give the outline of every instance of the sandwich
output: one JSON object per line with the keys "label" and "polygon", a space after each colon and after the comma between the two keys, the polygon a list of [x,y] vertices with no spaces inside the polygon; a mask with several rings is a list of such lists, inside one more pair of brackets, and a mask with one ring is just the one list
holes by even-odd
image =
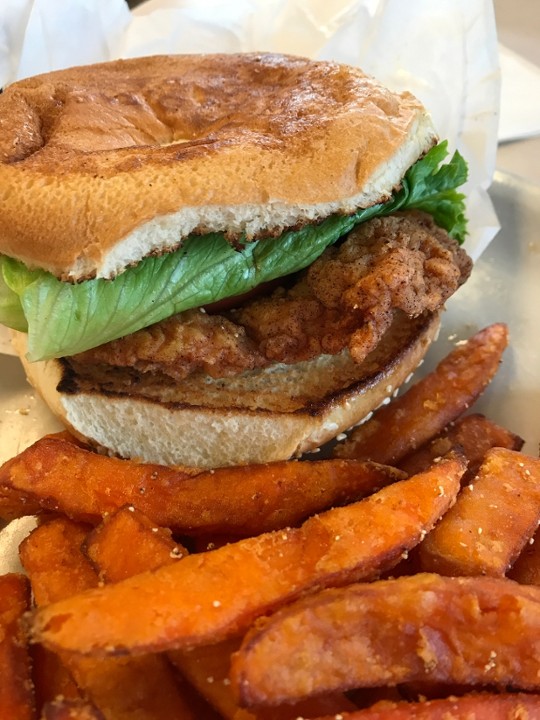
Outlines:
{"label": "sandwich", "polygon": [[158,463],[210,467],[285,459],[314,450],[363,419],[401,385],[420,362],[437,332],[444,303],[468,277],[472,263],[461,246],[466,234],[465,197],[458,189],[467,179],[466,161],[456,152],[449,160],[447,143],[439,141],[427,110],[409,93],[393,93],[355,67],[291,56],[262,54],[152,56],[61,70],[13,83],[0,96],[0,322],[13,329],[14,343],[30,380],[54,412],[79,437],[108,452]]}

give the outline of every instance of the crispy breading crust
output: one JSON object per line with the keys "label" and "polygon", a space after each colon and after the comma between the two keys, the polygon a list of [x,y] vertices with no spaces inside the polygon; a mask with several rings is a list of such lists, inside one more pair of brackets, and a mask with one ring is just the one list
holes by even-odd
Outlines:
{"label": "crispy breading crust", "polygon": [[179,381],[200,371],[215,378],[228,377],[276,363],[290,364],[310,360],[322,354],[335,355],[347,348],[355,362],[361,363],[374,348],[391,325],[397,309],[412,317],[438,310],[470,273],[471,262],[467,255],[447,233],[436,226],[431,216],[415,212],[410,212],[371,220],[352,232],[340,247],[329,248],[289,289],[281,287],[267,297],[257,298],[223,315],[209,315],[197,309],[180,314],[130,335],[75,356],[74,367],[91,364],[129,368],[144,373],[160,372]]}

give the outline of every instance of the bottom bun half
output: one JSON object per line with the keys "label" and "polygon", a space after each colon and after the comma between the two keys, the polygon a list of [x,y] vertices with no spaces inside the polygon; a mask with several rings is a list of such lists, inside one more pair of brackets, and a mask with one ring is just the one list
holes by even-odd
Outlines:
{"label": "bottom bun half", "polygon": [[175,383],[166,378],[140,377],[135,381],[114,370],[80,374],[64,359],[30,363],[26,359],[26,334],[14,333],[13,343],[22,360],[28,378],[50,408],[76,436],[109,453],[154,463],[207,468],[283,460],[314,450],[360,422],[398,388],[418,366],[439,328],[439,313],[414,319],[398,318],[375,350],[360,364],[354,364],[347,351],[335,356],[325,355],[314,360],[293,365],[279,365],[234,377],[216,380],[206,377]]}

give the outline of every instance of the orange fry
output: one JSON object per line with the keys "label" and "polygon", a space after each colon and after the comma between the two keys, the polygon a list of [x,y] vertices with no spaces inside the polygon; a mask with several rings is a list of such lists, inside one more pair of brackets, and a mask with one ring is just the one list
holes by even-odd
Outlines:
{"label": "orange fry", "polygon": [[231,655],[240,646],[241,638],[235,638],[212,645],[201,646],[189,651],[169,651],[168,656],[173,663],[193,685],[219,712],[221,716],[227,720],[297,720],[301,717],[314,717],[323,713],[339,714],[356,710],[357,706],[342,693],[335,693],[273,708],[258,708],[251,710],[240,708],[232,692],[229,679]]}
{"label": "orange fry", "polygon": [[102,456],[62,438],[50,436],[39,441],[0,468],[0,514],[8,518],[35,513],[42,508],[61,512],[78,521],[98,523],[104,515],[129,504],[140,510],[158,525],[186,534],[231,534],[247,536],[300,523],[313,513],[361,498],[404,476],[397,470],[357,461],[335,459],[310,462],[292,461],[221,469],[210,471],[183,470]]}
{"label": "orange fry", "polygon": [[508,430],[496,424],[481,414],[472,414],[460,418],[445,429],[441,434],[406,457],[399,463],[399,467],[409,475],[415,474],[427,468],[438,458],[446,454],[458,446],[462,449],[469,462],[468,468],[463,481],[475,475],[482,462],[487,451],[496,446],[518,451],[523,447],[524,440]]}
{"label": "orange fry", "polygon": [[[86,550],[102,577],[109,582],[116,582],[137,573],[171,564],[178,558],[178,547],[169,534],[155,526],[140,512],[124,508],[111,517],[89,535],[85,544]],[[169,659],[209,703],[224,717],[231,720],[295,720],[302,715],[311,716],[326,712],[334,712],[357,709],[343,694],[310,701],[309,706],[294,706],[279,709],[278,714],[267,711],[255,714],[239,708],[233,697],[228,680],[231,653],[238,648],[239,640],[234,639],[209,646],[199,647],[190,652],[181,651],[169,652]],[[118,547],[138,547],[137,553],[118,553]]]}
{"label": "orange fry", "polygon": [[233,686],[242,705],[288,703],[319,693],[355,688],[425,681],[477,685],[509,686],[532,691],[540,691],[540,645],[536,640],[540,635],[540,588],[520,586],[507,579],[479,577],[471,578],[448,578],[431,574],[420,574],[408,577],[354,585],[309,596],[258,622],[245,637],[240,651],[233,656],[231,674]]}
{"label": "orange fry", "polygon": [[[160,656],[109,658],[98,660],[62,653],[61,659],[86,695],[107,717],[113,717],[117,720],[130,720],[135,712],[139,720],[192,720],[193,716],[179,692],[171,670],[164,659]],[[98,576],[80,549],[86,535],[86,528],[62,517],[37,527],[23,542],[20,547],[21,562],[29,575],[35,599],[38,606],[68,597],[73,593],[97,586]]]}
{"label": "orange fry", "polygon": [[456,503],[418,548],[421,570],[447,575],[479,575],[504,576],[536,529],[540,518],[540,460],[503,448],[494,448],[488,452],[473,483],[465,487],[458,496]]}
{"label": "orange fry", "polygon": [[[176,560],[188,554],[186,550],[174,542],[170,534],[162,528],[157,528],[140,512],[131,508],[123,508],[108,518],[89,535],[85,544],[85,551],[103,579],[107,582],[117,582],[142,572],[149,571],[171,564]],[[223,655],[222,649],[216,646],[211,654],[211,666],[205,666],[190,654],[179,652],[169,652],[169,660],[180,670],[182,674],[212,705],[220,710],[224,707],[232,709],[230,714],[225,714],[225,718],[234,717],[235,711],[242,712],[235,703],[229,686],[223,683],[216,671],[216,657],[220,663]],[[138,547],[137,553],[118,553],[118,547]],[[253,716],[246,710],[244,720],[248,720]],[[195,678],[189,671],[195,667],[197,671]],[[230,657],[230,650],[226,659],[228,672]]]}
{"label": "orange fry", "polygon": [[436,369],[413,386],[404,394],[376,411],[372,418],[355,429],[346,441],[336,446],[335,455],[342,458],[356,458],[394,465],[414,450],[435,436],[470,407],[495,375],[508,340],[507,326],[501,323],[490,326],[479,332],[463,344],[459,345],[444,359],[440,362]]}
{"label": "orange fry", "polygon": [[[108,518],[89,535],[84,546],[85,551],[101,577],[107,582],[117,582],[142,572],[150,571],[169,564],[189,553],[183,548],[179,551],[178,546],[166,530],[154,526],[145,515],[129,507],[125,507]],[[169,659],[214,707],[227,706],[232,708],[231,714],[225,714],[225,718],[234,717],[235,711],[244,713],[236,704],[229,688],[216,673],[216,657],[221,663],[222,649],[216,645],[211,652],[212,666],[204,665],[191,657],[186,657],[184,663],[182,660],[186,654],[181,652],[169,652]],[[118,547],[138,547],[137,553],[118,553]],[[199,671],[194,679],[189,670],[194,667]],[[245,720],[256,717],[245,711]],[[228,672],[230,656],[230,651],[226,659]]]}
{"label": "orange fry", "polygon": [[35,713],[34,693],[31,680],[30,661],[26,640],[21,624],[22,615],[29,609],[30,591],[27,579],[21,574],[11,573],[0,577],[0,718],[23,720],[33,720]]}
{"label": "orange fry", "polygon": [[66,699],[75,699],[80,697],[80,693],[70,673],[58,655],[40,645],[33,645],[31,649],[32,665],[32,674],[38,711],[48,703],[60,696]]}
{"label": "orange fry", "polygon": [[71,650],[85,654],[156,651],[212,643],[241,632],[258,616],[308,591],[327,585],[341,585],[359,578],[370,577],[396,563],[402,553],[415,546],[454,501],[465,466],[463,456],[452,455],[425,473],[387,487],[365,500],[312,517],[299,528],[273,532],[227,545],[213,551],[189,556],[175,564],[38,609],[33,621],[33,638],[52,648]]}
{"label": "orange fry", "polygon": [[537,529],[535,534],[525,546],[516,561],[507,573],[508,577],[524,585],[536,585],[540,586],[540,534]]}
{"label": "orange fry", "polygon": [[[0,520],[9,521],[21,517],[29,515],[35,515],[39,513],[42,508],[38,499],[29,497],[16,490],[6,487],[0,486]],[[86,445],[67,431],[63,431],[45,436],[39,442],[43,441],[47,438],[51,438],[68,442],[79,447],[88,449],[88,445]]]}
{"label": "orange fry", "polygon": [[41,505],[39,501],[24,494],[23,495],[18,491],[8,487],[0,487],[0,521],[8,522],[14,519],[25,516],[38,514],[41,510]]}
{"label": "orange fry", "polygon": [[86,525],[75,523],[63,518],[56,518],[39,526],[19,545],[19,553],[21,562],[30,578],[35,604],[44,605],[83,591],[98,584],[98,579],[93,569],[81,553],[80,547],[89,529]]}
{"label": "orange fry", "polygon": [[[521,720],[537,720],[540,716],[540,696],[523,694],[477,694],[471,695],[411,703],[401,702],[396,703],[386,702],[378,703],[370,708],[344,715],[342,720]],[[336,720],[335,715],[331,715],[317,720]]]}
{"label": "orange fry", "polygon": [[[188,551],[180,544],[174,541],[169,530],[156,526],[142,513],[131,506],[127,506],[109,516],[88,535],[83,545],[83,550],[98,572],[101,579],[107,582],[117,582],[143,572],[154,570],[187,555]],[[133,552],[119,552],[119,548],[132,548]]]}

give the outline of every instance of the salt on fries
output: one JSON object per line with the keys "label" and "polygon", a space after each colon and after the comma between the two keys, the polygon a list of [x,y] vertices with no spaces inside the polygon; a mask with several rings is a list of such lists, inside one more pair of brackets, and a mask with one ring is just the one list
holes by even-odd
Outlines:
{"label": "salt on fries", "polygon": [[436,574],[422,573],[397,579],[353,584],[345,588],[328,590],[301,599],[268,618],[260,619],[244,638],[242,646],[232,660],[232,682],[242,704],[276,704],[319,693],[380,685],[382,681],[391,685],[428,680],[444,683],[510,685],[519,689],[540,691],[538,656],[530,646],[540,635],[540,588],[519,585],[507,579],[481,577],[447,578]]}
{"label": "salt on fries", "polygon": [[522,438],[488,419],[483,415],[476,413],[461,417],[456,422],[452,423],[439,435],[408,455],[399,463],[399,467],[409,475],[422,471],[439,458],[459,446],[467,458],[468,466],[462,481],[467,482],[475,476],[488,450],[496,447],[519,451],[523,446],[524,442]]}
{"label": "salt on fries", "polygon": [[[67,653],[60,653],[60,659],[86,697],[94,703],[106,717],[128,720],[136,713],[141,720],[156,718],[177,718],[181,720],[195,720],[177,685],[173,673],[163,657],[159,655],[152,655],[132,657],[110,657],[103,660]],[[57,601],[75,592],[80,592],[98,585],[100,579],[81,548],[89,529],[63,517],[59,517],[40,526],[23,541],[20,549],[21,561],[28,574],[37,606]],[[132,692],[126,692],[125,688],[131,688]]]}
{"label": "salt on fries", "polygon": [[[298,528],[289,528],[227,544],[213,551],[190,555],[178,563],[48,605],[37,610],[32,627],[33,639],[53,649],[100,655],[130,652],[149,652],[211,643],[245,631],[254,619],[309,591],[327,586],[341,585],[363,578],[371,578],[390,568],[425,536],[455,500],[466,464],[462,456],[453,454],[423,473],[386,487],[362,501],[313,516]],[[90,619],[100,617],[97,625]]]}
{"label": "salt on fries", "polygon": [[494,448],[488,451],[475,479],[460,494],[457,501],[434,530],[418,547],[421,569],[446,575],[465,576],[486,575],[500,577],[505,575],[537,528],[540,515],[540,461],[504,448]]}
{"label": "salt on fries", "polygon": [[368,459],[393,465],[438,434],[451,422],[456,419],[471,406],[491,380],[497,371],[502,354],[508,343],[508,332],[505,324],[497,323],[484,329],[464,343],[458,346],[445,358],[441,361],[435,371],[426,376],[393,402],[381,408],[367,421],[354,430],[346,440],[337,446],[336,453],[339,457]]}
{"label": "salt on fries", "polygon": [[[118,511],[87,537],[84,548],[100,575],[109,582],[116,582],[136,574],[174,563],[178,558],[178,546],[173,540],[152,527],[145,516],[130,506]],[[231,653],[238,648],[241,638],[233,638],[214,645],[201,646],[190,651],[175,651],[168,653],[168,659],[212,706],[218,710],[223,717],[233,720],[249,720],[258,718],[254,714],[240,708],[234,697],[228,680]],[[335,713],[356,708],[342,693],[301,702],[285,709],[264,712],[264,720],[294,720],[300,716],[314,716],[331,712]],[[118,553],[118,547],[144,547],[143,553]]]}
{"label": "salt on fries", "polygon": [[[42,523],[20,546],[21,559],[28,575],[0,577],[0,717],[51,720],[183,719],[270,720],[313,718],[372,720],[540,718],[540,589],[523,584],[540,578],[540,556],[530,544],[540,517],[540,462],[519,453],[523,440],[479,415],[462,415],[494,374],[507,341],[506,326],[496,323],[459,346],[432,373],[378,412],[343,443],[332,460],[278,463],[205,472],[187,468],[167,468],[100,456],[63,433],[43,439],[0,468],[0,515],[6,519],[38,513]],[[221,542],[223,537],[233,540],[211,551],[196,552],[202,540]],[[28,606],[28,580],[37,606],[22,625],[18,621]],[[31,676],[26,638],[36,642]],[[421,690],[434,699],[420,701]],[[415,562],[403,562],[410,552]]]}
{"label": "salt on fries", "polygon": [[42,508],[60,512],[77,521],[96,523],[105,515],[127,504],[135,505],[157,524],[191,536],[212,533],[249,536],[299,523],[314,513],[364,497],[377,489],[406,476],[396,469],[361,461],[332,459],[310,463],[286,462],[220,469],[206,472],[125,461],[96,454],[70,441],[62,434],[44,437],[0,469],[0,516],[8,519],[38,512]]}

